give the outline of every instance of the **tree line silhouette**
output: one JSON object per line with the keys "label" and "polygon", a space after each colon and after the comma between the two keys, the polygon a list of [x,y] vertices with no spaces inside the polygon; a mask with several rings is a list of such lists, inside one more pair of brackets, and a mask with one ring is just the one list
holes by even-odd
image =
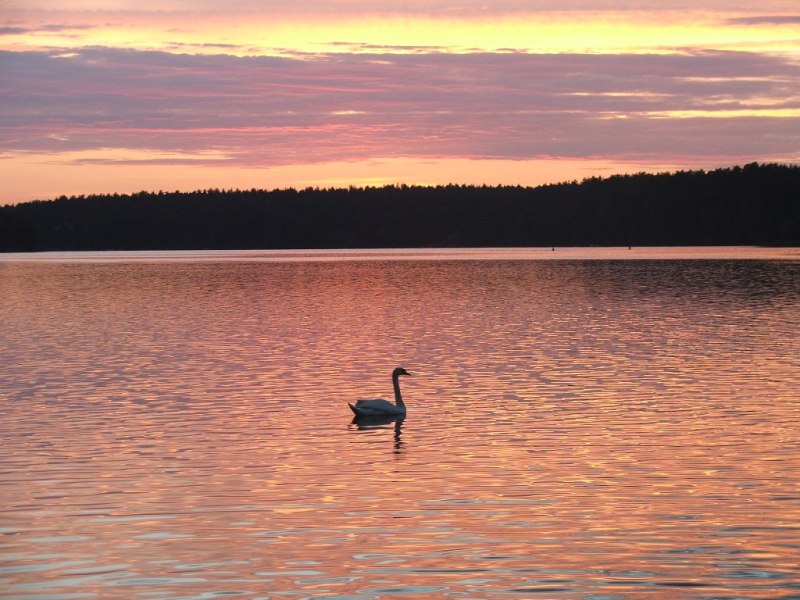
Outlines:
{"label": "tree line silhouette", "polygon": [[132,194],[73,196],[0,207],[0,251],[194,249],[267,249],[409,247],[700,245],[800,245],[800,166],[752,163],[743,167],[653,174],[618,175],[536,187],[455,185],[285,189],[271,190],[200,190],[192,192],[143,192]]}

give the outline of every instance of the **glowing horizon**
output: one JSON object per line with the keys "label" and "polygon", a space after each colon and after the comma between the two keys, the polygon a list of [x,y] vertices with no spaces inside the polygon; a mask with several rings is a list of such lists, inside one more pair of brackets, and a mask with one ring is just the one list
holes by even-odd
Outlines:
{"label": "glowing horizon", "polygon": [[[657,22],[651,13],[632,11],[559,12],[532,12],[477,16],[435,17],[428,15],[375,14],[330,16],[285,14],[238,14],[203,12],[124,12],[104,11],[72,14],[31,11],[27,26],[6,26],[3,48],[18,50],[66,50],[97,46],[178,53],[227,54],[240,57],[315,54],[342,52],[388,54],[430,52],[467,53],[479,52],[668,54],[705,48],[736,49],[785,54],[800,59],[800,19],[779,15],[750,18],[743,12],[724,14],[706,10],[659,11]],[[53,15],[65,20],[56,26],[48,21]]]}

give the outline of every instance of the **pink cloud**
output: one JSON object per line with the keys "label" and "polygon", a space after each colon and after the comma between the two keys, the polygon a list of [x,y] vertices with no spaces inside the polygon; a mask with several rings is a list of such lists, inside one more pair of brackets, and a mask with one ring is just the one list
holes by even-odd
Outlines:
{"label": "pink cloud", "polygon": [[[684,55],[651,55],[405,54],[399,55],[334,54],[301,58],[201,56],[95,48],[62,59],[54,52],[2,52],[3,82],[0,101],[0,153],[98,151],[97,157],[79,160],[103,162],[102,150],[110,148],[180,153],[221,152],[228,163],[243,166],[265,166],[398,156],[530,159],[551,156],[644,159],[660,156],[774,156],[798,151],[798,116],[770,116],[769,109],[800,110],[800,66],[782,58],[748,53],[707,52]],[[714,118],[715,111],[741,111],[739,116]],[[691,110],[692,118],[671,117]]]}

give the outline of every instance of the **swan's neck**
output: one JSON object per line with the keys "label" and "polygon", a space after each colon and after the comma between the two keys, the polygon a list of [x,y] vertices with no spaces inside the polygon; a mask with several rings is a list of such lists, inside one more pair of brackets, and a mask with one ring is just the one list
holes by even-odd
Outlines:
{"label": "swan's neck", "polygon": [[393,383],[395,399],[395,402],[398,407],[406,408],[405,407],[401,394],[399,382],[399,376],[393,376]]}

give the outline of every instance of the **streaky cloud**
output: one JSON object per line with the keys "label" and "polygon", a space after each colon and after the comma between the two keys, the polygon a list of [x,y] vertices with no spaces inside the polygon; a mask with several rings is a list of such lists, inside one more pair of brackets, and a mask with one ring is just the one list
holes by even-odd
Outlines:
{"label": "streaky cloud", "polygon": [[0,36],[9,35],[17,35],[29,33],[35,30],[26,27],[9,26],[0,27]]}
{"label": "streaky cloud", "polygon": [[45,24],[37,26],[8,26],[0,27],[0,35],[8,36],[9,35],[32,35],[44,33],[60,33],[64,32],[88,30],[96,28],[94,25],[70,24]]}
{"label": "streaky cloud", "polygon": [[757,16],[738,17],[726,19],[726,23],[736,25],[774,25],[778,26],[785,25],[795,25],[800,24],[800,15],[763,15]]}
{"label": "streaky cloud", "polygon": [[[800,65],[784,58],[753,53],[708,51],[667,55],[616,55],[485,53],[454,55],[443,53],[342,53],[284,57],[238,57],[224,54],[196,55],[97,47],[63,55],[60,51],[0,52],[6,84],[0,95],[0,151],[67,155],[80,152],[79,164],[173,164],[226,163],[249,167],[406,156],[529,159],[553,156],[643,160],[659,156],[729,156],[733,159],[796,154],[800,104]],[[108,148],[128,150],[132,155],[108,157]]]}

